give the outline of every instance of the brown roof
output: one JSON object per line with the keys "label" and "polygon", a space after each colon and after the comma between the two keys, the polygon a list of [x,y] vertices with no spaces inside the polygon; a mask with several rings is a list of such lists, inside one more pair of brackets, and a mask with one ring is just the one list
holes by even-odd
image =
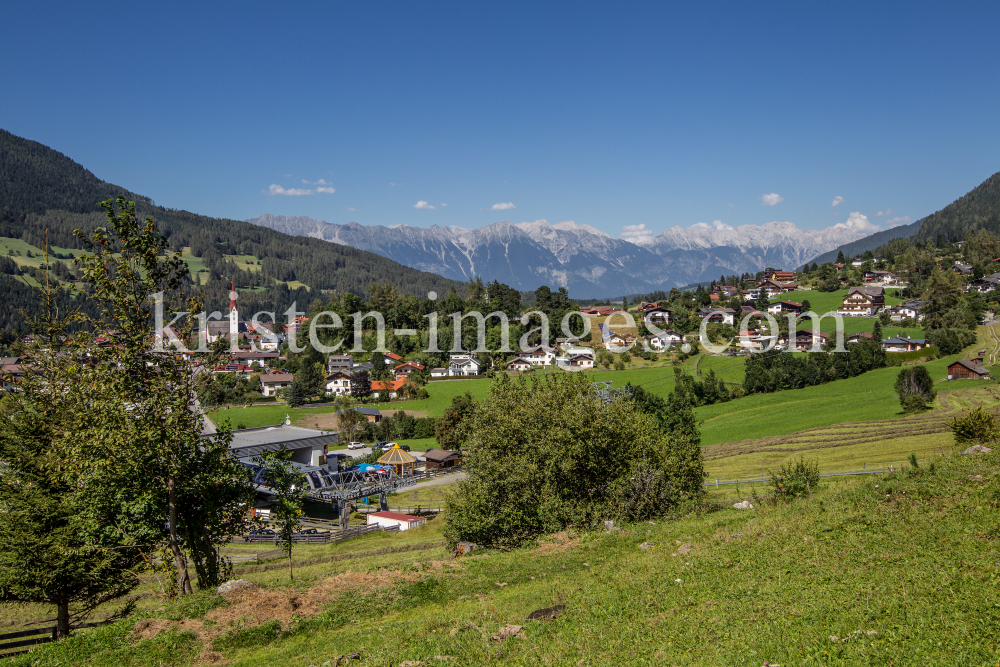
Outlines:
{"label": "brown roof", "polygon": [[238,360],[243,359],[266,359],[277,358],[280,354],[277,352],[268,352],[258,351],[254,352],[246,351],[240,351],[232,355],[233,358]]}
{"label": "brown roof", "polygon": [[295,378],[292,374],[284,373],[275,373],[271,374],[262,374],[259,380],[263,383],[292,382]]}
{"label": "brown roof", "polygon": [[884,296],[884,288],[880,287],[864,286],[857,286],[850,289],[847,297],[855,293],[861,293],[867,296],[875,298]]}
{"label": "brown roof", "polygon": [[989,374],[989,370],[983,367],[971,360],[960,359],[948,366],[948,368],[957,365],[961,365],[973,372],[982,375]]}
{"label": "brown roof", "polygon": [[460,456],[460,452],[445,450],[438,448],[434,448],[427,451],[424,456],[425,460],[429,460],[437,462],[447,460],[448,458]]}

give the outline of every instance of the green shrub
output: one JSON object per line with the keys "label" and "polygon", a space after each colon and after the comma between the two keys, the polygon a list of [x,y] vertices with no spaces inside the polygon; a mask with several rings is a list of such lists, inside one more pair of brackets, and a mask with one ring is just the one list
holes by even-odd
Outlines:
{"label": "green shrub", "polygon": [[1000,433],[1000,424],[992,412],[981,404],[946,423],[953,433],[957,444],[978,444],[985,445],[995,443]]}
{"label": "green shrub", "polygon": [[810,494],[813,486],[819,481],[819,468],[816,462],[807,463],[801,456],[797,462],[789,462],[782,466],[777,473],[773,471],[768,471],[771,478],[771,483],[775,496],[782,499],[790,499]]}
{"label": "green shrub", "polygon": [[573,526],[598,526],[603,519],[637,521],[662,516],[683,500],[702,496],[704,471],[701,449],[685,434],[667,434],[654,418],[641,412],[633,401],[621,398],[603,402],[588,378],[579,373],[515,379],[500,377],[491,385],[489,400],[476,402],[470,417],[463,466],[470,476],[458,484],[447,500],[445,535],[449,542],[469,541],[489,547],[513,548],[541,534]]}
{"label": "green shrub", "polygon": [[898,374],[894,386],[904,411],[910,412],[922,410],[928,408],[933,401],[936,393],[933,387],[933,380],[924,365],[904,367]]}

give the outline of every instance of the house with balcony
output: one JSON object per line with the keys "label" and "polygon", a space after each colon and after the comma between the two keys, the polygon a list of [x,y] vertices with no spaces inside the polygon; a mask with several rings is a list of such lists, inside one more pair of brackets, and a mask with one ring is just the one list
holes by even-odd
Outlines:
{"label": "house with balcony", "polygon": [[884,288],[879,286],[861,286],[850,288],[837,311],[841,316],[864,317],[874,317],[885,307]]}
{"label": "house with balcony", "polygon": [[326,392],[332,394],[340,396],[343,395],[349,395],[351,392],[351,382],[353,375],[352,371],[339,369],[328,374],[326,378]]}

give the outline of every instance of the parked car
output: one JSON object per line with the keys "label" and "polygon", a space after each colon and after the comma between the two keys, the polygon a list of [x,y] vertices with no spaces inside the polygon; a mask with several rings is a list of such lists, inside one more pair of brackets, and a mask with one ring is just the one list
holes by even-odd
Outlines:
{"label": "parked car", "polygon": [[396,444],[389,441],[380,441],[372,447],[373,451],[381,451],[391,449],[392,445]]}
{"label": "parked car", "polygon": [[400,444],[400,448],[405,451],[409,452],[410,450],[410,446],[405,444],[401,445]]}
{"label": "parked car", "polygon": [[365,447],[364,443],[360,442],[349,442],[347,448],[350,450],[361,449]]}
{"label": "parked car", "polygon": [[306,528],[297,532],[296,535],[314,535],[319,534],[319,530],[315,528]]}

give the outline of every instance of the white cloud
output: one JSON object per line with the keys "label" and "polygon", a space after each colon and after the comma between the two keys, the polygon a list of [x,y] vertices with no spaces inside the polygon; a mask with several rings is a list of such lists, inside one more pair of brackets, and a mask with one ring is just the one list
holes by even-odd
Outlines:
{"label": "white cloud", "polygon": [[287,189],[275,184],[271,184],[265,193],[270,195],[291,196],[298,196],[314,194],[314,191],[310,189],[292,188]]}
{"label": "white cloud", "polygon": [[869,221],[868,217],[858,212],[851,212],[848,219],[845,223],[839,223],[834,227],[845,227],[853,231],[868,233],[879,231],[879,227]]}
{"label": "white cloud", "polygon": [[842,203],[844,201],[843,197],[838,195],[839,196],[836,196],[832,202],[831,206],[835,207]]}
{"label": "white cloud", "polygon": [[625,225],[619,238],[637,244],[648,243],[652,241],[653,235],[652,230],[647,229],[644,223],[636,225]]}
{"label": "white cloud", "polygon": [[436,208],[432,205],[431,205],[426,201],[420,200],[412,207],[419,209],[424,209],[433,210]]}
{"label": "white cloud", "polygon": [[766,195],[761,196],[761,199],[765,205],[770,206],[774,206],[783,201],[783,197],[782,197],[776,193],[764,194]]}
{"label": "white cloud", "polygon": [[511,202],[506,203],[498,203],[491,206],[491,210],[505,210],[514,209],[517,207]]}
{"label": "white cloud", "polygon": [[321,179],[315,183],[311,183],[303,178],[302,180],[303,184],[320,186],[315,189],[297,188],[284,188],[276,184],[271,184],[265,194],[283,196],[302,196],[323,193],[332,194],[336,192],[329,182]]}
{"label": "white cloud", "polygon": [[353,212],[357,210],[355,207],[347,207],[346,210]]}
{"label": "white cloud", "polygon": [[447,207],[447,204],[442,202],[441,205],[443,207]]}
{"label": "white cloud", "polygon": [[878,211],[875,215],[875,217],[887,217],[892,214],[892,210],[893,209],[889,208],[885,211]]}
{"label": "white cloud", "polygon": [[905,216],[901,217],[894,217],[889,219],[885,221],[885,225],[890,228],[897,226],[911,223],[911,220],[909,216]]}
{"label": "white cloud", "polygon": [[289,178],[293,176],[294,175],[290,173],[288,174],[284,174],[284,177]]}

